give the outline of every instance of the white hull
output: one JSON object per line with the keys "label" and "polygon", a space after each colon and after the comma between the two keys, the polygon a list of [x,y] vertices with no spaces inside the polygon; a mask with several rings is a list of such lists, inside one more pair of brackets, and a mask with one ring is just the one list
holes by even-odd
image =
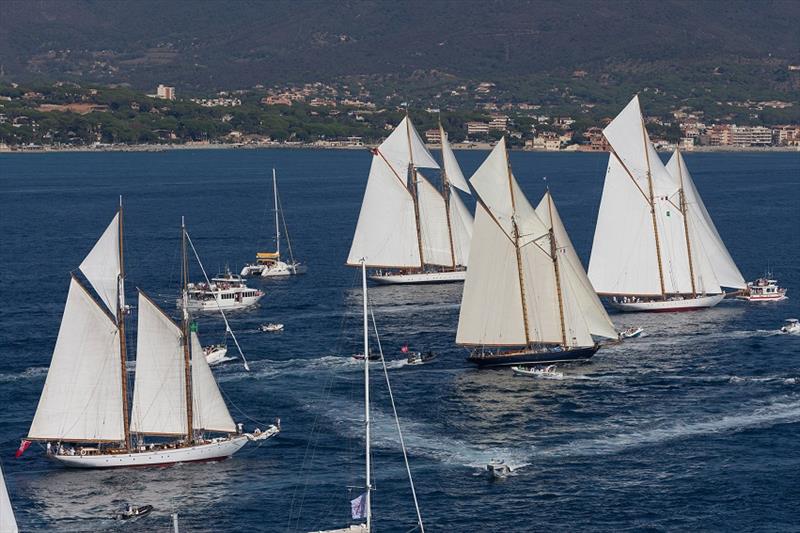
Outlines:
{"label": "white hull", "polygon": [[305,272],[305,267],[299,264],[300,263],[289,264],[279,260],[277,263],[263,269],[262,268],[261,277],[277,277],[301,274]]}
{"label": "white hull", "polygon": [[[232,310],[248,308],[258,303],[264,294],[256,296],[244,297],[238,301],[234,298],[227,299],[219,298],[218,303],[212,298],[201,300],[190,299],[188,302],[188,309],[191,311],[216,311],[220,309],[225,310]],[[178,299],[178,306],[182,307],[182,301]]]}
{"label": "white hull", "polygon": [[227,347],[223,347],[206,353],[205,356],[206,360],[209,365],[214,365],[226,360],[227,352]]}
{"label": "white hull", "polygon": [[241,270],[240,274],[242,277],[253,276],[259,276],[263,273],[266,268],[266,265],[247,265]]}
{"label": "white hull", "polygon": [[672,312],[687,311],[713,307],[723,300],[724,294],[712,295],[698,296],[694,298],[685,298],[681,300],[658,300],[633,302],[609,301],[610,306],[624,312]]}
{"label": "white hull", "polygon": [[50,457],[71,468],[109,468],[139,466],[152,466],[188,462],[220,460],[231,456],[240,450],[248,441],[248,437],[243,435],[204,444],[183,448],[151,450],[131,453],[92,455],[51,455]]}
{"label": "white hull", "polygon": [[415,284],[438,283],[463,282],[466,278],[466,270],[460,270],[458,271],[430,272],[403,274],[390,274],[370,275],[369,279],[374,282],[381,284]]}
{"label": "white hull", "polygon": [[775,295],[764,296],[756,295],[745,295],[737,296],[737,299],[740,299],[753,302],[760,302],[781,301],[789,298],[783,294],[777,294]]}

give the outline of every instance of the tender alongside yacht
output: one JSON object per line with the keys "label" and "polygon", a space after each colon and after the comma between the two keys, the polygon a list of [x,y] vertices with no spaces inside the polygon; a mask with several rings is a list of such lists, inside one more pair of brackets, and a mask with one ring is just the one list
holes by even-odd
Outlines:
{"label": "tender alongside yacht", "polygon": [[779,286],[777,280],[771,279],[769,274],[766,277],[758,279],[752,282],[748,282],[746,289],[740,294],[736,297],[748,301],[759,302],[780,301],[788,298],[786,295],[787,289]]}
{"label": "tender alongside yacht", "polygon": [[359,266],[361,258],[366,258],[367,266],[374,269],[369,276],[370,281],[382,284],[411,284],[456,282],[465,280],[472,230],[473,219],[456,190],[470,192],[441,125],[443,169],[441,173],[441,189],[437,188],[420,169],[440,169],[407,115],[385,141],[372,151],[372,163],[360,213],[347,262],[351,266]]}
{"label": "tender alongside yacht", "polygon": [[725,297],[722,287],[745,289],[745,281],[725,246],[694,184],[680,152],[677,149],[665,167],[648,137],[637,95],[603,131],[611,148],[587,275],[598,293],[607,297],[611,306],[622,311],[682,311],[713,307]]}
{"label": "tender alongside yacht", "polygon": [[187,305],[190,311],[210,311],[243,309],[256,305],[264,295],[263,291],[248,287],[240,276],[227,271],[209,280],[211,282],[189,283],[187,287],[189,298],[176,300],[179,308]]}

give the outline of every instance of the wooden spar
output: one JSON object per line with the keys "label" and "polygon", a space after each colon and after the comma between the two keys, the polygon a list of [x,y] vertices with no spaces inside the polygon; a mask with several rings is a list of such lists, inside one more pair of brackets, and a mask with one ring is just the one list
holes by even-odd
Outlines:
{"label": "wooden spar", "polygon": [[129,425],[127,369],[126,367],[127,359],[127,350],[126,343],[125,322],[126,310],[124,306],[124,279],[125,275],[124,266],[123,220],[123,209],[122,198],[120,195],[120,200],[118,214],[118,243],[120,270],[117,284],[118,288],[117,309],[117,325],[119,334],[120,350],[122,408],[123,416],[123,424],[125,443],[125,450],[130,451],[131,446],[130,429]]}
{"label": "wooden spar", "polygon": [[444,159],[444,145],[446,134],[440,122],[439,123],[439,127],[441,139],[442,153],[442,192],[445,203],[445,208],[452,264],[452,268],[455,269],[456,265],[456,261],[450,212],[450,192],[451,188],[447,176],[446,167]]}
{"label": "wooden spar", "polygon": [[694,273],[693,262],[690,239],[688,220],[688,214],[682,172],[682,157],[678,149],[676,149],[680,188],[680,199],[681,211],[683,215],[685,236],[691,284],[693,298],[697,296]]}
{"label": "wooden spar", "polygon": [[658,265],[660,285],[662,298],[666,298],[666,294],[659,238],[655,208],[654,194],[651,169],[649,157],[648,143],[644,120],[642,117],[642,127],[643,139],[647,168],[647,175],[649,194],[649,200],[654,233]]}
{"label": "wooden spar", "polygon": [[551,256],[553,262],[559,309],[562,344],[566,349],[567,343],[562,290],[561,286],[559,265],[557,253],[558,253],[553,226],[552,197],[548,188],[547,193],[550,228],[549,232],[551,247]]}
{"label": "wooden spar", "polygon": [[410,120],[408,116],[408,110],[406,107],[406,125],[407,139],[409,154],[409,162],[408,173],[410,177],[411,183],[407,185],[411,193],[414,206],[415,219],[416,225],[418,245],[420,260],[420,270],[425,267],[421,229],[419,203],[418,197],[417,176],[416,169],[414,165],[410,131]]}
{"label": "wooden spar", "polygon": [[187,436],[188,444],[193,443],[193,409],[190,341],[188,302],[188,257],[186,243],[186,228],[182,217],[181,231],[182,243],[182,283],[183,313],[182,330],[184,354],[185,386],[185,395],[187,418]]}
{"label": "wooden spar", "polygon": [[520,293],[524,325],[526,346],[530,346],[530,337],[529,333],[527,308],[521,251],[519,243],[519,229],[516,222],[515,215],[516,211],[515,202],[515,198],[513,188],[513,178],[509,159],[506,151],[505,155],[507,162],[507,172],[512,211],[513,238],[515,248],[518,271],[518,278],[520,289]]}

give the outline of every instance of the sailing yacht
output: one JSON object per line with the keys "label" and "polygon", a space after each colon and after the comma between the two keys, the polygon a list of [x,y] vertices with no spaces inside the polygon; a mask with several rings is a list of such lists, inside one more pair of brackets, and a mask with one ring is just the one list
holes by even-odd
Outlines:
{"label": "sailing yacht", "polygon": [[[368,302],[367,271],[366,261],[361,259],[362,287],[363,335],[364,387],[365,469],[365,492],[351,501],[352,520],[364,521],[342,528],[327,530],[320,530],[310,533],[370,533],[372,529],[372,502],[371,495],[373,488],[372,480],[371,445],[370,394],[370,371],[369,320],[370,311]],[[390,384],[384,361],[384,373],[400,442],[415,508],[417,520],[417,527],[420,533],[424,533],[424,528],[418,503],[414,483],[412,478],[403,437],[396,411]],[[378,358],[383,362],[383,354],[379,353]]]}
{"label": "sailing yacht", "polygon": [[469,193],[469,188],[458,165],[441,124],[443,166],[441,191],[436,188],[419,169],[440,169],[438,164],[425,146],[407,115],[384,142],[372,151],[372,163],[359,217],[347,262],[351,266],[358,266],[361,258],[366,258],[368,267],[376,268],[368,278],[376,283],[391,284],[443,283],[464,281],[472,231],[472,218],[456,190]]}
{"label": "sailing yacht", "polygon": [[617,339],[618,334],[588,279],[560,218],[549,189],[535,210],[522,192],[511,170],[503,137],[470,180],[478,201],[469,265],[463,293],[456,339],[457,344],[471,348],[470,361],[481,367],[588,360],[599,348],[593,336]]}
{"label": "sailing yacht", "polygon": [[18,529],[15,517],[6,486],[3,475],[2,467],[0,467],[0,533],[17,533]]}
{"label": "sailing yacht", "polygon": [[183,246],[182,289],[184,302],[181,324],[176,324],[145,292],[139,291],[135,377],[130,416],[129,411],[125,325],[128,311],[124,296],[123,215],[121,201],[119,211],[79,268],[88,286],[73,272],[62,320],[49,370],[27,439],[46,442],[48,457],[68,467],[93,468],[158,465],[182,462],[215,460],[232,456],[250,440],[262,440],[278,434],[279,428],[273,425],[254,434],[242,433],[233,420],[206,360],[186,304],[188,296],[188,267],[185,226],[181,228]]}
{"label": "sailing yacht", "polygon": [[745,289],[746,283],[727,250],[694,184],[680,152],[676,151],[665,167],[649,139],[637,95],[632,100],[603,131],[611,149],[588,271],[589,278],[599,294],[608,297],[610,305],[623,311],[681,311],[713,307],[725,297],[722,287]]}
{"label": "sailing yacht", "polygon": [[[305,273],[306,267],[294,260],[290,241],[288,235],[288,231],[285,231],[290,258],[288,263],[281,259],[280,243],[281,239],[280,224],[283,214],[279,203],[277,187],[276,172],[273,167],[272,171],[274,210],[276,235],[275,239],[276,245],[276,252],[257,252],[256,257],[256,263],[245,265],[241,272],[241,276],[251,276],[274,277],[293,275]],[[286,229],[284,220],[284,229]]]}

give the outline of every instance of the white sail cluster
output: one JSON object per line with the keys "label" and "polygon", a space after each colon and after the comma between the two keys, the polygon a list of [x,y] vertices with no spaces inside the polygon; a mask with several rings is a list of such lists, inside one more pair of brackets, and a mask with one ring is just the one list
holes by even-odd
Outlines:
{"label": "white sail cluster", "polygon": [[[571,347],[588,347],[594,344],[592,335],[616,338],[617,334],[586,276],[548,192],[537,208],[533,208],[521,190],[509,167],[504,139],[502,139],[470,180],[478,197],[472,245],[460,313],[456,342],[462,345],[485,346],[523,346],[536,343],[565,345]],[[559,285],[562,297],[558,296]]]}
{"label": "white sail cluster", "polygon": [[[420,268],[426,265],[449,266],[466,265],[471,235],[472,218],[456,192],[452,190],[447,199],[418,169],[435,169],[439,167],[408,118],[407,116],[380,146],[374,150],[367,186],[347,263],[356,266],[363,257],[371,267]],[[445,135],[443,141],[444,176],[458,189],[469,191]]]}
{"label": "white sail cluster", "polygon": [[18,529],[14,513],[12,508],[7,489],[3,475],[2,469],[0,466],[0,532],[5,533],[17,533]]}
{"label": "white sail cluster", "polygon": [[[700,199],[688,173],[683,174],[683,182],[677,172],[681,167],[676,162],[670,171],[661,161],[647,134],[637,95],[603,131],[612,149],[609,160],[588,271],[590,280],[599,294],[654,296],[697,293],[720,294],[721,286],[744,287],[744,281],[730,258]],[[729,263],[723,267],[718,254],[721,248]],[[687,218],[685,225],[682,190],[685,194]]]}

